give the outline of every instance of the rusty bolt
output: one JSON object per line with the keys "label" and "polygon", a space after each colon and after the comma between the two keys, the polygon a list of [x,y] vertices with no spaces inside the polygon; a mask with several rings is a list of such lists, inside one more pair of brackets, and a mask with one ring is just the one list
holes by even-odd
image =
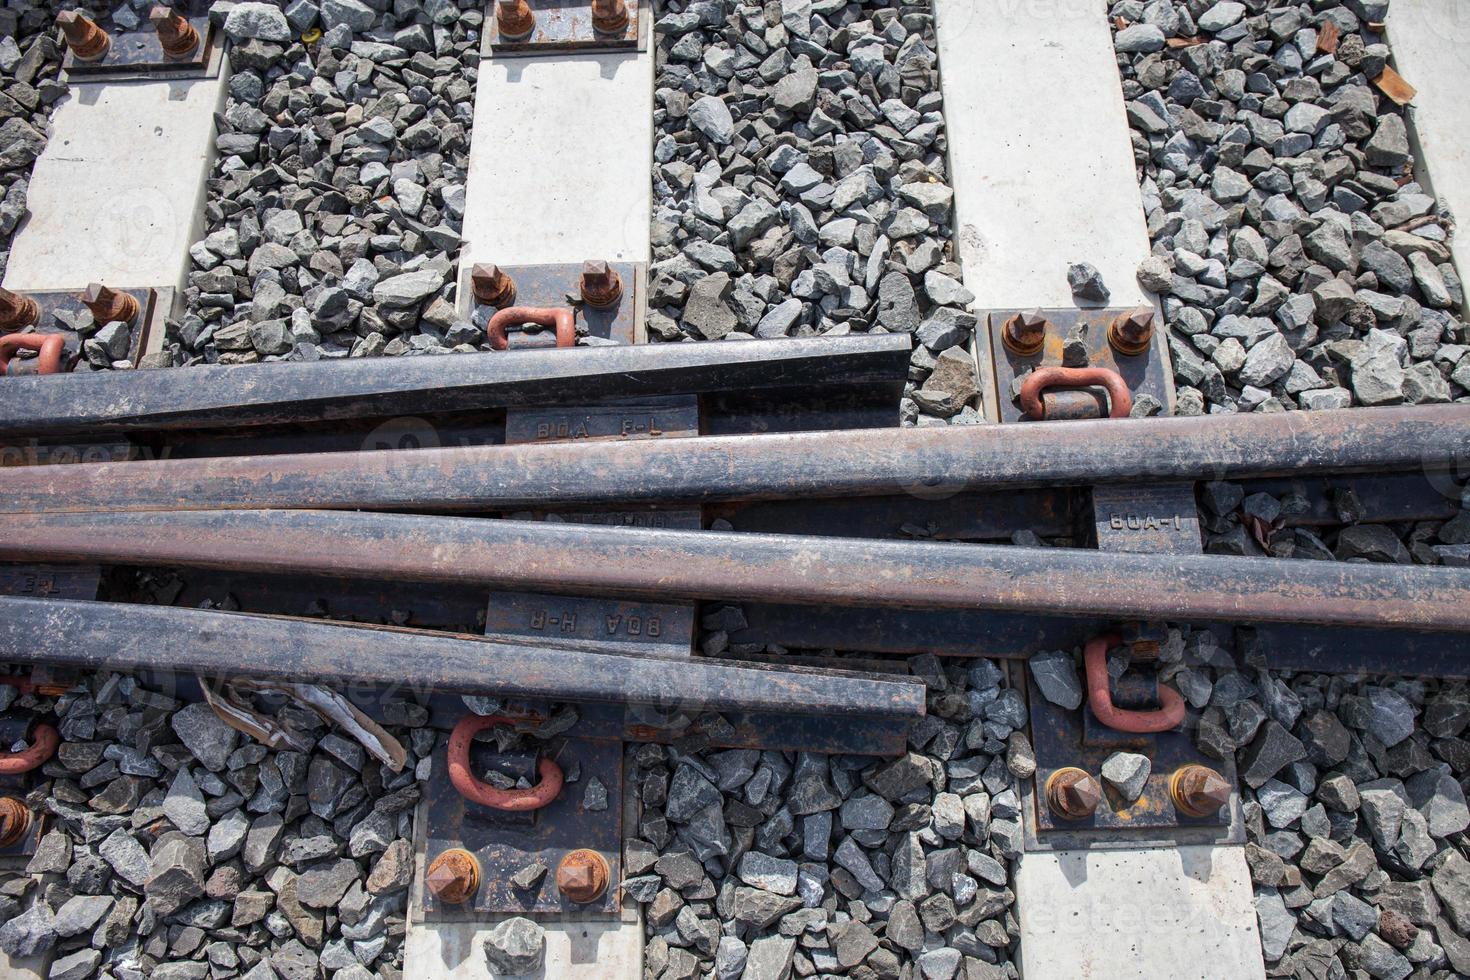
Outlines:
{"label": "rusty bolt", "polygon": [[1102,799],[1102,790],[1096,779],[1085,771],[1074,767],[1067,767],[1056,770],[1048,779],[1046,785],[1046,795],[1049,806],[1056,815],[1068,820],[1080,820],[1091,816]]}
{"label": "rusty bolt", "polygon": [[610,870],[608,862],[599,852],[589,849],[577,849],[567,853],[558,865],[556,879],[558,890],[566,898],[574,903],[583,904],[594,902],[604,894],[609,884]]}
{"label": "rusty bolt", "polygon": [[1154,328],[1154,310],[1147,306],[1141,306],[1116,317],[1109,326],[1108,335],[1109,344],[1120,354],[1135,355],[1144,353],[1148,348],[1152,340]]}
{"label": "rusty bolt", "polygon": [[1231,800],[1231,786],[1219,772],[1199,764],[1188,764],[1175,771],[1170,780],[1170,790],[1177,808],[1188,816],[1197,817],[1212,817]]}
{"label": "rusty bolt", "polygon": [[28,297],[0,288],[0,329],[13,331],[35,324],[39,319],[39,308],[37,303]]}
{"label": "rusty bolt", "polygon": [[9,847],[22,839],[31,827],[33,816],[31,811],[22,800],[10,796],[0,797],[0,848]]}
{"label": "rusty bolt", "polygon": [[443,903],[450,904],[462,904],[472,899],[478,888],[480,875],[479,864],[475,857],[465,849],[453,848],[441,853],[432,861],[427,870],[425,880],[430,892]]}
{"label": "rusty bolt", "polygon": [[1042,348],[1047,330],[1050,325],[1049,321],[1037,311],[1027,313],[1018,313],[1005,320],[1002,331],[1002,338],[1004,346],[1015,354],[1022,356],[1030,356],[1039,352]]}
{"label": "rusty bolt", "polygon": [[96,323],[101,324],[117,321],[131,324],[138,315],[140,307],[137,299],[126,293],[118,292],[98,283],[91,283],[81,295],[80,300],[90,311]]}
{"label": "rusty bolt", "polygon": [[200,39],[197,29],[184,17],[168,6],[160,4],[153,7],[150,12],[149,19],[158,33],[163,51],[170,57],[183,58],[192,54],[198,46]]}
{"label": "rusty bolt", "polygon": [[584,262],[580,280],[580,288],[582,299],[587,305],[598,308],[608,307],[616,304],[623,295],[623,287],[620,276],[610,264],[604,261],[596,260]]}
{"label": "rusty bolt", "polygon": [[627,28],[630,18],[629,11],[625,0],[592,0],[592,23],[595,31],[606,34],[622,34]]}
{"label": "rusty bolt", "polygon": [[535,16],[526,0],[497,0],[496,15],[497,30],[502,40],[511,41],[523,40],[529,37],[535,29]]}
{"label": "rusty bolt", "polygon": [[104,57],[110,49],[111,43],[110,35],[89,18],[79,11],[67,10],[59,13],[56,18],[56,23],[62,30],[66,44],[75,58],[80,61],[95,62]]}
{"label": "rusty bolt", "polygon": [[504,308],[514,303],[516,296],[516,286],[514,280],[502,269],[495,264],[481,263],[473,265],[471,272],[472,291],[477,301],[500,308]]}

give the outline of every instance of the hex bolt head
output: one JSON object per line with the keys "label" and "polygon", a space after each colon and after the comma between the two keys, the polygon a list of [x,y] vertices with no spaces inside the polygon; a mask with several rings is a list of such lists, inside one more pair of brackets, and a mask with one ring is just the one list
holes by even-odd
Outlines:
{"label": "hex bolt head", "polygon": [[520,41],[529,38],[535,29],[535,16],[527,0],[497,0],[496,9],[496,25],[501,41]]}
{"label": "hex bolt head", "polygon": [[580,290],[583,301],[589,306],[602,308],[614,305],[620,300],[623,294],[623,286],[619,274],[609,263],[599,260],[584,261],[580,281]]}
{"label": "hex bolt head", "polygon": [[1097,780],[1084,770],[1073,767],[1064,767],[1053,772],[1046,782],[1046,796],[1049,807],[1057,816],[1067,820],[1081,820],[1091,816],[1102,799],[1102,790]]}
{"label": "hex bolt head", "polygon": [[625,0],[592,0],[592,21],[595,32],[620,36],[626,29],[630,20],[629,10]]}
{"label": "hex bolt head", "polygon": [[471,270],[471,281],[472,291],[477,301],[500,308],[513,304],[516,296],[516,286],[511,276],[495,264],[485,263],[476,263]]}
{"label": "hex bolt head", "polygon": [[478,860],[469,851],[459,848],[453,848],[440,853],[430,864],[425,875],[425,881],[429,890],[437,899],[447,904],[462,904],[472,899],[478,889],[480,877]]}
{"label": "hex bolt head", "polygon": [[61,29],[66,43],[72,54],[78,61],[93,62],[103,59],[110,49],[111,43],[110,35],[89,18],[77,10],[67,10],[58,13],[55,22]]}
{"label": "hex bolt head", "polygon": [[1042,349],[1050,322],[1038,311],[1023,313],[1017,313],[1006,320],[1002,329],[1002,340],[1005,347],[1012,352],[1020,356],[1032,356]]}
{"label": "hex bolt head", "polygon": [[601,853],[591,849],[577,849],[567,853],[557,866],[556,881],[559,892],[570,901],[579,904],[585,904],[597,901],[605,892],[610,882],[610,866]]}
{"label": "hex bolt head", "polygon": [[0,288],[0,329],[11,331],[18,330],[34,324],[39,320],[39,307],[34,299]]}
{"label": "hex bolt head", "polygon": [[10,847],[24,838],[33,823],[33,814],[29,807],[21,800],[12,796],[0,797],[0,848]]}
{"label": "hex bolt head", "polygon": [[126,293],[115,291],[99,283],[91,283],[80,297],[81,301],[90,311],[95,322],[100,325],[115,321],[131,324],[137,318],[140,308],[138,300]]}
{"label": "hex bolt head", "polygon": [[1231,801],[1232,786],[1218,771],[1200,764],[1187,764],[1174,772],[1170,779],[1170,788],[1176,807],[1187,816],[1200,818],[1213,816]]}
{"label": "hex bolt head", "polygon": [[1136,355],[1146,352],[1153,338],[1155,313],[1152,307],[1141,306],[1114,318],[1108,329],[1108,342],[1119,354]]}
{"label": "hex bolt head", "polygon": [[191,55],[199,45],[200,38],[197,29],[184,17],[167,5],[160,4],[155,6],[150,10],[149,19],[159,36],[162,48],[169,57],[182,58]]}

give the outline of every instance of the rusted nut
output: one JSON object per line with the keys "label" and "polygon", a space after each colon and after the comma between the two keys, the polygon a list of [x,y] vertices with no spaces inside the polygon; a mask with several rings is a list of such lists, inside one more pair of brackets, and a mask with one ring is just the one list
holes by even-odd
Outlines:
{"label": "rusted nut", "polygon": [[512,41],[524,40],[530,36],[535,28],[535,16],[527,0],[497,0],[496,11],[496,25],[501,40]]}
{"label": "rusted nut", "polygon": [[36,725],[32,733],[30,747],[20,752],[0,752],[0,775],[17,775],[29,772],[41,766],[55,754],[60,741],[58,731],[50,725],[42,723]]}
{"label": "rusted nut", "polygon": [[150,12],[149,19],[158,34],[163,51],[166,55],[176,58],[184,58],[190,56],[198,46],[200,41],[197,29],[184,17],[168,6],[160,4],[153,7]]}
{"label": "rusted nut", "polygon": [[1121,375],[1111,369],[1098,367],[1074,368],[1049,366],[1037,368],[1027,375],[1022,385],[1019,397],[1023,411],[1034,420],[1043,421],[1048,417],[1042,399],[1043,390],[1050,388],[1078,388],[1099,385],[1107,391],[1109,402],[1109,417],[1114,418],[1128,418],[1132,407],[1132,395]]}
{"label": "rusted nut", "polygon": [[1037,311],[1026,313],[1016,313],[1004,322],[1002,330],[1003,345],[1013,353],[1019,356],[1030,356],[1039,352],[1043,346],[1047,330],[1050,325],[1049,321]]}
{"label": "rusted nut", "polygon": [[31,827],[33,820],[33,814],[23,801],[15,797],[0,797],[0,848],[8,847],[22,840]]}
{"label": "rusted nut", "polygon": [[462,904],[472,899],[478,889],[480,876],[479,863],[472,853],[460,848],[453,848],[440,853],[430,864],[425,875],[425,881],[429,890],[438,900],[447,904]]}
{"label": "rusted nut", "polygon": [[1064,767],[1053,772],[1046,782],[1046,796],[1049,807],[1058,816],[1067,820],[1082,820],[1092,815],[1102,798],[1102,790],[1097,780],[1084,770],[1073,767]]}
{"label": "rusted nut", "polygon": [[1142,306],[1116,317],[1109,326],[1107,338],[1111,347],[1120,354],[1129,355],[1138,355],[1147,351],[1153,338],[1155,313],[1152,307]]}
{"label": "rusted nut", "polygon": [[1174,772],[1170,779],[1170,791],[1177,808],[1186,815],[1200,818],[1213,816],[1230,802],[1231,786],[1220,773],[1206,766],[1198,764],[1187,764]]}
{"label": "rusted nut", "polygon": [[1158,684],[1159,709],[1145,711],[1120,708],[1113,704],[1107,665],[1107,650],[1121,642],[1120,636],[1114,632],[1090,639],[1084,646],[1084,660],[1089,706],[1096,717],[1103,725],[1116,731],[1139,734],[1159,733],[1174,730],[1184,721],[1186,710],[1184,699],[1178,692],[1162,684]]}
{"label": "rusted nut", "polygon": [[605,308],[615,305],[623,296],[623,286],[620,275],[609,263],[599,260],[584,261],[579,285],[582,298],[587,305],[597,308]]}
{"label": "rusted nut", "polygon": [[622,34],[626,29],[630,20],[630,14],[625,0],[592,0],[592,19],[594,30],[599,33],[608,34]]}
{"label": "rusted nut", "polygon": [[0,288],[0,330],[18,330],[36,323],[39,319],[39,307],[35,300],[12,291]]}
{"label": "rusted nut", "polygon": [[569,851],[557,866],[556,881],[559,893],[573,903],[586,904],[598,900],[607,890],[610,879],[610,866],[602,853],[586,848]]}
{"label": "rusted nut", "polygon": [[118,321],[130,324],[137,318],[140,308],[138,300],[129,294],[113,290],[99,283],[91,283],[80,297],[81,301],[90,311],[95,322],[102,324]]}
{"label": "rusted nut", "polygon": [[61,362],[64,351],[65,339],[61,334],[12,334],[0,337],[0,376],[8,375],[10,362],[17,350],[26,349],[38,351],[37,366],[37,374],[55,374],[61,372]]}
{"label": "rusted nut", "polygon": [[478,263],[473,266],[471,272],[471,284],[474,297],[480,303],[502,308],[512,305],[516,296],[516,286],[512,277],[497,265],[486,263]]}
{"label": "rusted nut", "polygon": [[110,51],[111,41],[110,35],[89,18],[77,10],[68,10],[58,13],[55,23],[60,27],[65,41],[73,56],[80,61],[91,62],[98,61]]}
{"label": "rusted nut", "polygon": [[555,327],[556,347],[561,348],[575,346],[576,338],[574,315],[572,309],[562,308],[511,307],[500,310],[492,316],[486,326],[487,339],[493,350],[503,351],[508,348],[508,329],[511,325],[528,323]]}
{"label": "rusted nut", "polygon": [[542,757],[538,764],[539,781],[532,788],[504,790],[486,784],[473,775],[470,768],[469,751],[475,735],[484,730],[499,725],[514,726],[515,719],[502,716],[485,716],[467,715],[457,723],[450,736],[447,751],[449,776],[453,786],[466,800],[495,809],[514,812],[526,812],[544,808],[559,795],[565,778],[561,768],[553,759]]}

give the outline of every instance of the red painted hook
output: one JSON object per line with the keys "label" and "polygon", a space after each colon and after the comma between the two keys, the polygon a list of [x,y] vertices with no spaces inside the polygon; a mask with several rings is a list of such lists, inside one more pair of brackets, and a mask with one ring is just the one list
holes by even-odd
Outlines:
{"label": "red painted hook", "polygon": [[58,732],[51,724],[36,724],[32,734],[30,747],[20,752],[0,752],[0,775],[17,775],[32,771],[42,765],[54,755],[61,739]]}
{"label": "red painted hook", "polygon": [[1161,705],[1160,709],[1144,711],[1119,708],[1113,704],[1107,666],[1107,650],[1122,642],[1118,633],[1108,633],[1089,640],[1084,647],[1084,660],[1088,689],[1089,706],[1100,722],[1113,730],[1129,733],[1158,733],[1173,730],[1184,721],[1186,710],[1184,699],[1178,692],[1162,684],[1158,684],[1158,694]]}
{"label": "red painted hook", "polygon": [[18,349],[38,350],[37,374],[54,374],[60,372],[65,340],[61,334],[33,334],[12,334],[0,337],[0,377],[8,374],[10,360]]}
{"label": "red painted hook", "polygon": [[564,781],[562,769],[553,759],[542,757],[538,765],[539,782],[529,789],[503,790],[489,785],[476,778],[470,771],[469,751],[475,735],[484,730],[499,725],[513,726],[517,720],[508,717],[467,715],[457,723],[450,736],[447,751],[449,776],[453,786],[466,800],[495,809],[518,812],[532,811],[545,807],[559,795]]}
{"label": "red painted hook", "polygon": [[486,326],[487,340],[495,351],[505,351],[508,347],[508,329],[511,325],[528,323],[555,327],[556,348],[575,347],[576,337],[573,311],[569,308],[545,308],[513,306],[499,310],[491,317]]}
{"label": "red painted hook", "polygon": [[1073,389],[1099,385],[1107,391],[1110,407],[1109,418],[1128,418],[1132,407],[1132,395],[1121,375],[1111,369],[1099,367],[1076,368],[1049,366],[1034,369],[1023,381],[1019,397],[1024,412],[1034,420],[1046,420],[1046,413],[1042,398],[1043,390],[1050,388],[1068,388]]}

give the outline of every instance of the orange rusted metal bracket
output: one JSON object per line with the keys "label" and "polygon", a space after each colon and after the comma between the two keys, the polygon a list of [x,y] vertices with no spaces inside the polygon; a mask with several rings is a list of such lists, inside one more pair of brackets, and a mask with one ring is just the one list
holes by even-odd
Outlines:
{"label": "orange rusted metal bracket", "polygon": [[527,307],[513,306],[498,310],[490,319],[486,326],[487,339],[494,350],[503,351],[509,347],[508,329],[511,325],[528,323],[554,327],[556,335],[556,347],[561,348],[575,347],[576,338],[574,316],[571,308]]}
{"label": "orange rusted metal bracket", "polygon": [[30,747],[20,752],[0,752],[0,775],[17,775],[32,771],[45,763],[55,754],[60,740],[58,731],[51,725],[42,723],[36,725],[32,733]]}
{"label": "orange rusted metal bracket", "polygon": [[1050,388],[1081,388],[1096,385],[1101,386],[1107,391],[1110,405],[1109,418],[1128,418],[1132,408],[1132,395],[1121,375],[1110,369],[1098,367],[1076,368],[1048,366],[1038,368],[1027,375],[1022,385],[1019,397],[1023,410],[1034,420],[1043,421],[1047,418],[1045,405],[1042,400],[1042,392]]}
{"label": "orange rusted metal bracket", "polygon": [[498,725],[512,726],[517,722],[510,717],[467,715],[458,722],[450,735],[447,751],[449,777],[454,787],[466,800],[495,809],[514,812],[529,812],[545,807],[559,795],[564,781],[562,769],[553,759],[543,757],[538,764],[539,781],[535,786],[524,790],[504,790],[488,785],[474,776],[470,770],[469,752],[474,736],[480,732]]}
{"label": "orange rusted metal bracket", "polygon": [[1181,694],[1159,683],[1158,692],[1161,708],[1149,711],[1122,709],[1113,704],[1107,667],[1107,650],[1121,642],[1121,638],[1116,632],[1098,636],[1088,641],[1084,648],[1084,660],[1088,690],[1089,705],[1094,714],[1103,725],[1120,732],[1144,734],[1165,732],[1177,728],[1185,719],[1185,703]]}
{"label": "orange rusted metal bracket", "polygon": [[8,374],[10,361],[17,350],[26,349],[38,351],[37,374],[55,374],[60,372],[62,355],[64,350],[65,338],[59,334],[12,334],[0,338],[0,377]]}

